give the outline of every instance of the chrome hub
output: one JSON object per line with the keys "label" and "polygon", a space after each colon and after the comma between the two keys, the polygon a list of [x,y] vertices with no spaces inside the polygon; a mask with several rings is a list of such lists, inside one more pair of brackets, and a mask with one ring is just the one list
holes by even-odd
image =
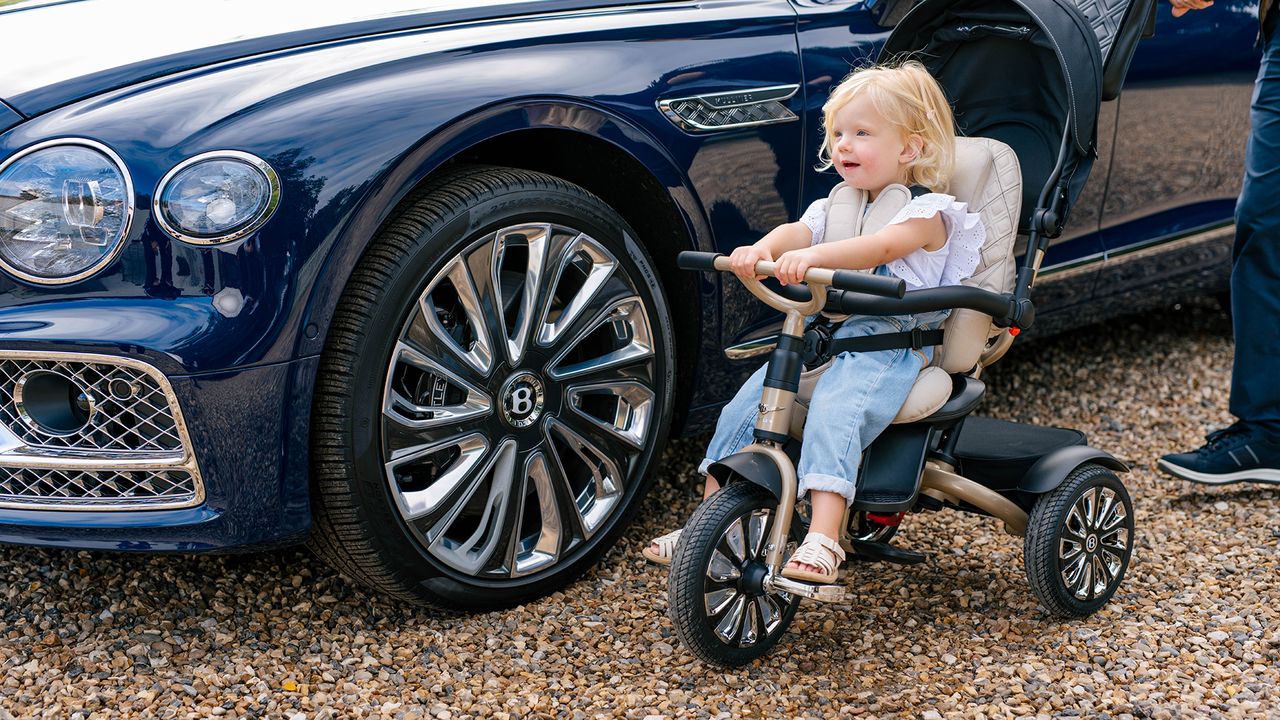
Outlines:
{"label": "chrome hub", "polygon": [[543,383],[535,374],[525,371],[514,375],[505,382],[499,394],[502,399],[503,419],[511,426],[517,428],[525,428],[536,422],[542,414],[545,400]]}

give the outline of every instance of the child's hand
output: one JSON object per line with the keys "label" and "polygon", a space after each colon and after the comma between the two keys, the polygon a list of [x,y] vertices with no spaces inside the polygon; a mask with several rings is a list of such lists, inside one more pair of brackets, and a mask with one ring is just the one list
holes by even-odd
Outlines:
{"label": "child's hand", "polygon": [[758,261],[773,262],[773,256],[767,249],[756,244],[748,246],[740,246],[734,249],[730,256],[731,268],[736,275],[743,279],[749,279],[762,280],[765,276],[755,274],[755,267]]}
{"label": "child's hand", "polygon": [[810,268],[822,266],[819,257],[819,253],[812,247],[788,251],[780,255],[775,266],[775,276],[783,285],[803,283],[805,275]]}

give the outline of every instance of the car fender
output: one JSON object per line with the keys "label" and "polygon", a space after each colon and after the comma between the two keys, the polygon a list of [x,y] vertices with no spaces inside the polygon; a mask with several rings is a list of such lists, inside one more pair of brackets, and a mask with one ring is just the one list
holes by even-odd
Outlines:
{"label": "car fender", "polygon": [[355,266],[381,226],[395,215],[400,203],[434,172],[475,146],[505,134],[526,130],[553,129],[577,133],[609,143],[649,170],[655,180],[668,190],[684,222],[689,237],[694,239],[689,249],[711,249],[711,232],[690,182],[656,139],[635,125],[601,107],[564,99],[529,99],[499,104],[462,116],[426,138],[372,184],[377,190],[366,198],[331,248],[310,299],[306,322],[321,329],[315,337],[300,337],[299,357],[322,351],[325,333],[338,300]]}
{"label": "car fender", "polygon": [[1084,445],[1076,445],[1061,448],[1044,455],[1027,471],[1017,489],[1027,493],[1038,495],[1050,492],[1061,484],[1072,471],[1085,464],[1092,463],[1120,472],[1128,472],[1130,467],[1104,451]]}

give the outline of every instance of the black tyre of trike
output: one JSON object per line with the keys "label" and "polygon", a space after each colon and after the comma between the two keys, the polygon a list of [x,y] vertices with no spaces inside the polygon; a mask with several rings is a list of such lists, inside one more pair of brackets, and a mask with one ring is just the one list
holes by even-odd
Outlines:
{"label": "black tyre of trike", "polygon": [[[726,485],[700,506],[686,524],[676,548],[668,578],[668,613],[680,639],[697,657],[709,663],[728,667],[741,666],[767,653],[785,633],[799,606],[800,597],[782,593],[763,593],[757,582],[764,571],[767,540],[778,502],[764,489],[747,481]],[[792,538],[796,535],[793,521]]]}
{"label": "black tyre of trike", "polygon": [[625,221],[599,198],[577,186],[536,172],[488,167],[458,169],[421,190],[380,230],[356,266],[335,311],[321,360],[313,403],[312,460],[315,519],[311,547],[340,571],[387,596],[442,609],[481,610],[516,605],[561,588],[589,567],[614,543],[635,512],[669,431],[675,363],[670,314],[654,265]]}
{"label": "black tyre of trike", "polygon": [[1134,522],[1132,502],[1126,488],[1114,472],[1097,464],[1087,463],[1073,470],[1057,488],[1038,498],[1031,512],[1024,541],[1024,564],[1031,587],[1043,606],[1055,616],[1067,618],[1088,616],[1104,606],[1120,585],[1130,560],[1134,539]]}

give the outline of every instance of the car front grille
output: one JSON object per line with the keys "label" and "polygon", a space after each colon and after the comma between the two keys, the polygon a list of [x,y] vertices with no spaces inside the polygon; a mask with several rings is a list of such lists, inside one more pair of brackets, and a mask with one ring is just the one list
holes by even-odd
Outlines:
{"label": "car front grille", "polygon": [[[6,358],[0,362],[0,420],[26,445],[47,448],[73,448],[82,450],[169,451],[180,449],[182,444],[169,401],[156,378],[137,368],[123,365],[69,360],[40,360],[25,358]],[[52,433],[23,418],[14,397],[14,388],[19,380],[38,371],[58,373],[76,381],[97,399],[94,412],[83,429],[67,434]],[[118,398],[113,395],[113,388],[129,388],[128,397]]]}
{"label": "car front grille", "polygon": [[0,467],[0,504],[21,507],[36,503],[50,508],[105,509],[130,507],[136,509],[150,508],[157,504],[187,505],[198,495],[195,478],[191,474],[181,470],[99,471]]}
{"label": "car front grille", "polygon": [[79,353],[0,351],[0,508],[54,510],[120,510],[169,509],[193,506],[204,502],[204,486],[178,401],[166,377],[158,369],[135,359]]}

